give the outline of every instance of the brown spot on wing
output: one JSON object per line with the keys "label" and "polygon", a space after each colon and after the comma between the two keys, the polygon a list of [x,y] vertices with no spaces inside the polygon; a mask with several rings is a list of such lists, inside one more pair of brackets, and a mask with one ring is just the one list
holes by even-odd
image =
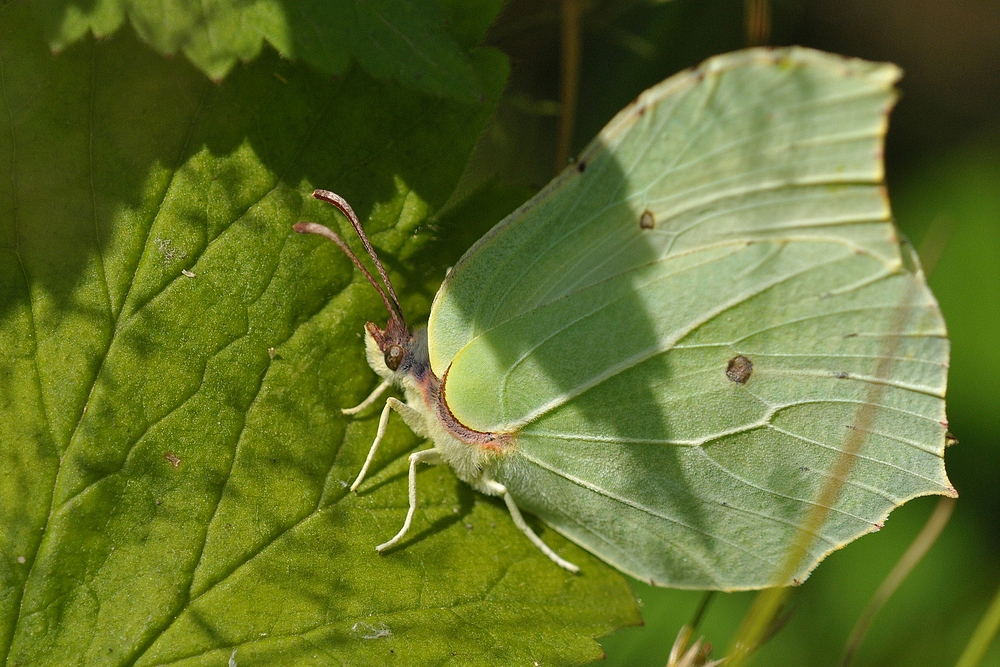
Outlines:
{"label": "brown spot on wing", "polygon": [[726,376],[732,381],[743,386],[749,380],[753,370],[753,365],[750,359],[742,355],[738,355],[730,360],[726,372]]}
{"label": "brown spot on wing", "polygon": [[639,224],[640,228],[645,229],[653,229],[655,225],[655,215],[649,210],[647,209],[643,211],[640,217]]}

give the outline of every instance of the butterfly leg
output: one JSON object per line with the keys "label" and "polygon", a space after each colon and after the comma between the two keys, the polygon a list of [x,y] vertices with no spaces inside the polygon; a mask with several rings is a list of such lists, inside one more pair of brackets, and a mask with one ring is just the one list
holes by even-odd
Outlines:
{"label": "butterfly leg", "polygon": [[416,469],[418,463],[439,464],[441,460],[439,453],[436,449],[428,449],[409,454],[409,507],[402,528],[392,539],[376,547],[377,551],[381,552],[391,547],[400,541],[409,530],[417,506],[416,485]]}
{"label": "butterfly leg", "polygon": [[402,416],[407,421],[417,419],[419,424],[420,414],[401,401],[393,397],[388,398],[380,416],[377,432],[361,470],[350,488],[351,491],[355,491],[365,477],[385,433],[390,412],[394,410]]}
{"label": "butterfly leg", "polygon": [[342,414],[347,415],[354,415],[359,413],[373,404],[392,384],[389,380],[385,380],[366,398],[359,404],[351,408],[345,408],[341,410]]}
{"label": "butterfly leg", "polygon": [[483,480],[491,494],[502,496],[509,511],[514,524],[527,536],[529,540],[557,565],[573,573],[580,572],[578,566],[562,558],[535,533],[525,521],[512,496],[503,484],[492,480]]}

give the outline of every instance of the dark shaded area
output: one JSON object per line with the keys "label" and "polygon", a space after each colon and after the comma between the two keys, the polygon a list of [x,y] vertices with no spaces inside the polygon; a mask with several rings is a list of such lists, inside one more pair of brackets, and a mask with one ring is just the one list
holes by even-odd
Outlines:
{"label": "dark shaded area", "polygon": [[466,50],[478,44],[488,20],[498,10],[499,0],[479,0],[469,11],[432,0],[368,0],[360,4],[349,0],[283,0],[272,7],[263,2],[177,2],[166,9],[156,0],[35,0],[30,6],[49,46],[60,52],[93,35],[103,39],[123,28],[133,29],[145,43],[167,57],[187,55],[210,79],[223,80],[238,63],[256,59],[262,51],[272,48],[321,72],[342,77],[356,60],[367,72],[378,79],[395,81],[413,90],[469,103],[484,100],[488,92],[476,75]]}
{"label": "dark shaded area", "polygon": [[[924,157],[970,140],[997,124],[1000,105],[1000,8],[994,3],[966,0],[940,3],[904,0],[870,3],[863,0],[773,0],[771,4],[771,45],[798,44],[858,57],[895,62],[903,68],[902,101],[893,114],[887,145],[888,180],[891,186]],[[574,145],[579,151],[614,114],[642,90],[681,69],[695,65],[711,55],[747,46],[741,0],[675,0],[663,4],[626,0],[584,3],[584,49]],[[543,137],[541,143],[522,142],[510,176],[515,180],[549,180],[557,111],[552,102],[559,99],[559,3],[554,0],[514,0],[506,6],[487,39],[510,55],[514,66],[510,84],[501,109],[501,119],[522,127],[510,131]]]}
{"label": "dark shaded area", "polygon": [[[291,187],[301,183],[335,184],[365,221],[375,202],[390,200],[397,192],[389,162],[404,182],[436,208],[445,202],[462,166],[456,163],[449,171],[429,167],[435,156],[395,146],[392,137],[412,135],[415,127],[446,127],[458,117],[481,118],[491,110],[491,100],[465,105],[443,100],[428,106],[428,98],[391,83],[379,85],[357,67],[340,81],[281,59],[269,48],[251,65],[237,68],[222,84],[213,85],[182,59],[165,61],[138,41],[130,27],[97,44],[88,37],[53,59],[46,51],[40,28],[36,33],[37,45],[30,57],[12,48],[7,55],[7,94],[15,122],[16,165],[13,176],[19,189],[0,223],[2,246],[12,250],[38,236],[37,247],[58,261],[41,260],[36,270],[26,266],[29,279],[65,307],[77,286],[76,278],[97,253],[103,255],[114,241],[109,216],[118,207],[142,211],[144,191],[152,168],[175,170],[207,147],[213,156],[228,156],[245,143],[264,166]],[[52,152],[32,158],[30,136],[52,122],[76,126],[69,131],[73,141],[61,141]],[[239,207],[242,175],[235,164],[206,176]],[[202,202],[181,203],[193,226],[204,227],[203,248],[225,229],[198,208]],[[14,272],[1,288],[11,296],[0,300],[0,314],[28,297]],[[168,239],[159,243],[166,263],[190,266],[198,259],[186,250],[172,248]],[[147,132],[149,138],[123,152],[114,135],[133,133],[138,126]],[[38,98],[19,97],[11,79],[19,75],[30,79]],[[112,315],[117,315],[123,291],[112,288]],[[97,180],[92,198],[85,192],[93,163]],[[50,197],[29,197],[24,189],[49,191]],[[47,90],[59,91],[59,100],[42,97]],[[381,143],[385,150],[373,154],[367,147]],[[43,160],[56,168],[47,171],[37,167]],[[319,148],[334,152],[340,159],[329,159]],[[51,175],[53,183],[49,188],[39,174]],[[38,229],[34,219],[46,219],[46,229]],[[7,186],[10,164],[1,165]],[[46,110],[34,117],[28,115],[33,107]],[[474,137],[471,132],[463,140],[470,148]],[[80,192],[62,187],[69,180]],[[99,319],[109,315],[98,311],[89,315]],[[90,126],[99,135],[89,139]],[[408,119],[400,126],[397,113]],[[137,221],[148,226],[152,218]]]}

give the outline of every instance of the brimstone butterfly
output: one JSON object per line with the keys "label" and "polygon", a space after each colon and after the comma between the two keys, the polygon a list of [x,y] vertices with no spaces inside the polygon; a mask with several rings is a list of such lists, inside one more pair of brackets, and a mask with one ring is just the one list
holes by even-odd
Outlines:
{"label": "brimstone butterfly", "polygon": [[[427,329],[409,329],[391,284],[346,200],[321,189],[313,195],[338,207],[357,229],[383,280],[384,291],[336,234],[316,223],[298,223],[296,231],[323,234],[341,245],[378,290],[390,314],[386,328],[366,324],[367,360],[384,381],[353,413],[372,405],[390,384],[403,388],[406,402],[388,398],[367,460],[352,488],[361,484],[394,408],[414,431],[434,444],[409,456],[409,510],[401,531],[378,550],[397,544],[409,529],[416,505],[416,464],[448,462],[458,477],[480,492],[503,497],[518,528],[559,566],[577,570],[542,541],[521,518],[520,507],[621,571],[661,586],[741,590],[801,580],[828,552],[879,526],[893,508],[917,495],[954,493],[942,464],[946,432],[944,401],[948,346],[943,320],[912,251],[896,235],[882,181],[882,146],[898,68],[799,48],[749,50],[715,57],[646,91],[614,118],[568,169],[474,245],[449,272],[434,300]],[[863,433],[831,508],[801,562],[784,574],[780,562],[829,479],[850,433]]]}

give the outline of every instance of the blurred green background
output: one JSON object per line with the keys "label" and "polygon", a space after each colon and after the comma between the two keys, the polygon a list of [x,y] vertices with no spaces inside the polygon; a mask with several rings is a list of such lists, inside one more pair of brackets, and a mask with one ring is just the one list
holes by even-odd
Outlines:
{"label": "blurred green background", "polygon": [[[570,155],[580,150],[619,109],[650,85],[713,54],[759,43],[774,45],[799,44],[864,58],[893,61],[905,69],[901,99],[891,119],[886,155],[888,188],[899,225],[919,250],[948,323],[952,342],[948,405],[951,430],[961,443],[947,451],[947,467],[961,498],[942,536],[876,618],[855,660],[854,665],[954,665],[1000,582],[1000,500],[995,479],[1000,465],[1000,81],[1000,4],[991,0],[604,0],[576,0],[581,38],[579,89]],[[504,9],[487,40],[511,56],[512,77],[496,118],[482,140],[467,177],[475,184],[488,181],[515,192],[538,189],[553,176],[556,164],[560,87],[560,29],[566,0],[512,0]],[[895,511],[881,532],[863,538],[829,557],[803,586],[792,593],[790,622],[751,660],[756,665],[837,665],[849,632],[874,591],[922,527],[938,500],[923,497]],[[635,581],[634,590],[643,603],[644,627],[624,630],[603,640],[609,666],[664,666],[677,631],[691,616],[702,597],[700,593],[655,589]],[[699,631],[724,651],[754,595],[716,595]],[[1000,646],[994,645],[981,665],[1000,665]]]}

